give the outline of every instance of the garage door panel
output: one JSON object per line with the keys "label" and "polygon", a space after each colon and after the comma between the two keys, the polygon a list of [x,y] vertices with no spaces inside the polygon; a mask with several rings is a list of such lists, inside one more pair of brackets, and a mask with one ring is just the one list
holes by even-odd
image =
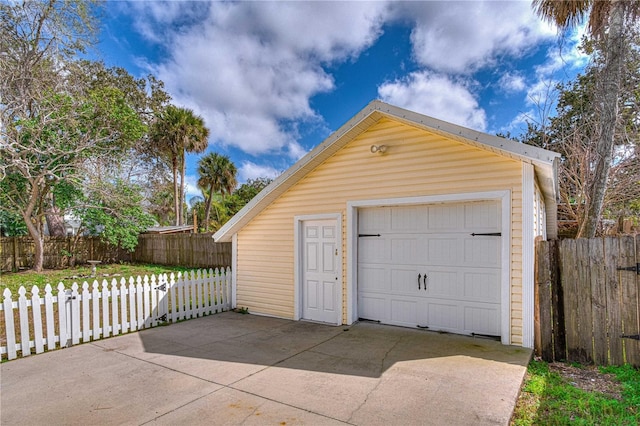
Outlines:
{"label": "garage door panel", "polygon": [[388,321],[388,317],[386,314],[386,309],[389,304],[387,301],[386,297],[382,296],[376,297],[368,295],[360,295],[358,302],[359,317],[365,319],[379,320],[383,322]]}
{"label": "garage door panel", "polygon": [[500,245],[501,242],[500,237],[490,236],[477,236],[464,239],[464,264],[470,266],[478,266],[495,268],[500,267],[501,248]]}
{"label": "garage door panel", "polygon": [[390,256],[389,244],[385,239],[374,237],[361,237],[360,240],[367,239],[366,243],[360,244],[358,250],[358,261],[366,263],[388,263]]}
{"label": "garage door panel", "polygon": [[429,329],[441,331],[445,331],[460,332],[461,328],[459,311],[459,306],[455,303],[443,303],[431,302],[427,304],[427,322]]}
{"label": "garage door panel", "polygon": [[501,296],[499,287],[494,284],[499,281],[500,278],[498,273],[494,271],[485,271],[481,272],[464,272],[464,291],[463,296],[466,301],[473,301],[493,303],[500,303]]}
{"label": "garage door panel", "polygon": [[427,285],[426,296],[445,298],[454,298],[460,296],[458,289],[457,283],[459,279],[457,272],[453,271],[436,270],[430,269],[427,275]]}
{"label": "garage door panel", "polygon": [[365,234],[372,233],[376,233],[381,230],[388,230],[390,210],[389,208],[375,208],[373,209],[364,209],[359,212],[359,233]]}
{"label": "garage door panel", "polygon": [[391,290],[389,277],[390,271],[385,268],[380,266],[360,265],[358,272],[359,277],[358,280],[358,292],[388,292]]}
{"label": "garage door panel", "polygon": [[499,209],[499,204],[494,202],[477,202],[464,205],[464,229],[474,232],[486,232],[500,228],[500,223],[501,213]]}
{"label": "garage door panel", "polygon": [[393,294],[403,294],[414,295],[418,286],[418,272],[414,269],[401,269],[395,268],[391,270],[391,287],[390,289]]}
{"label": "garage door panel", "polygon": [[400,233],[407,232],[411,233],[420,232],[426,232],[428,229],[427,208],[424,206],[414,206],[412,207],[405,207],[401,212],[396,209],[390,209],[390,232],[395,233]]}
{"label": "garage door panel", "polygon": [[420,262],[423,260],[419,250],[418,249],[418,241],[416,238],[406,237],[392,237],[390,240],[390,247],[391,255],[390,257],[393,263],[398,264],[415,264]]}
{"label": "garage door panel", "polygon": [[502,237],[498,236],[471,236],[472,233],[499,233],[501,209],[497,201],[468,203],[448,203],[421,206],[370,208],[358,210],[358,234],[379,235],[375,237],[360,236],[358,246],[358,311],[360,317],[397,325],[427,327],[431,329],[466,334],[474,333],[500,335],[501,271]]}
{"label": "garage door panel", "polygon": [[419,309],[418,302],[414,300],[401,299],[397,298],[392,298],[389,302],[391,308],[390,321],[392,324],[413,327],[418,326],[418,315]]}
{"label": "garage door panel", "polygon": [[443,204],[439,205],[428,206],[428,227],[430,231],[440,232],[444,231],[449,232],[459,232],[461,223],[463,223],[463,218],[464,212],[461,205],[455,204]]}
{"label": "garage door panel", "polygon": [[426,259],[426,263],[430,265],[455,265],[459,263],[460,249],[461,244],[458,238],[442,237],[431,237],[427,239],[427,245],[428,249]]}
{"label": "garage door panel", "polygon": [[465,324],[464,329],[469,333],[484,334],[494,336],[498,336],[501,334],[500,329],[500,315],[498,307],[486,306],[466,306],[464,309],[464,320]]}

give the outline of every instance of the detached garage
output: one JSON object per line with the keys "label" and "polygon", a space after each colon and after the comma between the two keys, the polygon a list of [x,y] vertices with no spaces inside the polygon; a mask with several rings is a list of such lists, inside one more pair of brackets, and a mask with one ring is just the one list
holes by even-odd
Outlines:
{"label": "detached garage", "polygon": [[556,237],[556,170],[559,154],[453,125],[375,100],[273,182],[214,235],[216,241],[233,241],[234,305],[248,308],[251,313],[322,322],[339,325],[363,320],[470,335],[497,336],[503,343],[533,347],[533,286],[534,238]]}

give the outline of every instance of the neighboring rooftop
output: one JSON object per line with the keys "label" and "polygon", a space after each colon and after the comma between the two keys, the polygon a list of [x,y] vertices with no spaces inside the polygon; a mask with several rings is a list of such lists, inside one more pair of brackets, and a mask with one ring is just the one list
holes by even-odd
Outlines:
{"label": "neighboring rooftop", "polygon": [[184,233],[193,233],[194,229],[193,225],[185,225],[181,226],[164,226],[150,227],[143,233],[148,234],[161,234]]}

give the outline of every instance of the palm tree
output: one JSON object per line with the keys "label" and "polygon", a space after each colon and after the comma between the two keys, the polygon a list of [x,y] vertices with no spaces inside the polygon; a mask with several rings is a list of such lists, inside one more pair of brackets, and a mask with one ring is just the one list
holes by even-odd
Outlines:
{"label": "palm tree", "polygon": [[590,238],[595,236],[602,210],[613,154],[616,126],[619,116],[619,101],[626,54],[629,45],[624,23],[631,24],[635,21],[640,13],[640,1],[613,0],[609,1],[593,0],[533,0],[533,6],[536,13],[544,19],[554,23],[561,29],[576,27],[588,14],[588,28],[591,36],[602,43],[599,52],[602,56],[603,64],[601,68],[598,88],[595,94],[595,104],[599,106],[599,114],[596,127],[600,129],[596,142],[597,156],[593,172],[593,179],[587,199],[588,204],[585,217],[580,226],[577,236]]}
{"label": "palm tree", "polygon": [[198,185],[203,191],[206,200],[204,228],[208,228],[209,223],[211,207],[215,193],[220,193],[224,201],[224,194],[231,194],[237,184],[236,176],[237,172],[237,168],[228,156],[215,153],[211,153],[200,159],[198,167],[198,172],[199,176]]}
{"label": "palm tree", "polygon": [[[153,128],[151,137],[161,151],[171,162],[174,188],[174,207],[176,218],[176,225],[183,225],[183,207],[186,165],[185,157],[187,152],[194,152],[199,153],[204,152],[208,144],[209,129],[205,126],[203,118],[195,114],[192,110],[169,105],[160,115]],[[180,173],[180,183],[178,186],[178,173]]]}

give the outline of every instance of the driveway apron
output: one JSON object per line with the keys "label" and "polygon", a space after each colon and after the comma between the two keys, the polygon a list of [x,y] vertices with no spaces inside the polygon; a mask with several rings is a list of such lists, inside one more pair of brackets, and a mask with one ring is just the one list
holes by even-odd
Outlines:
{"label": "driveway apron", "polygon": [[0,421],[1,425],[68,424],[254,424],[453,425],[508,424],[532,351],[490,340],[368,323],[339,327],[228,312],[11,361],[0,365]]}

